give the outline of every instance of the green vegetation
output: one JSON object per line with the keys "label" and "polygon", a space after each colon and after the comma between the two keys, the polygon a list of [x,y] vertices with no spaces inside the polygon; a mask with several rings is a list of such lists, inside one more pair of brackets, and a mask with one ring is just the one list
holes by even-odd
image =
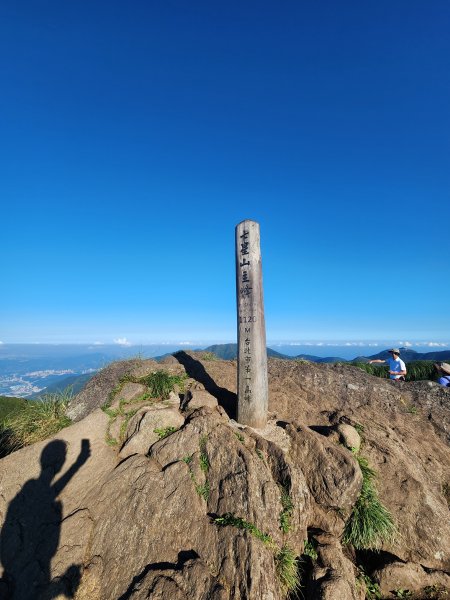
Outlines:
{"label": "green vegetation", "polygon": [[198,495],[204,499],[206,502],[209,498],[210,492],[210,486],[208,481],[204,481],[206,482],[202,484],[199,484],[195,483],[195,489]]}
{"label": "green vegetation", "polygon": [[257,455],[260,459],[264,461],[264,457],[262,451],[260,449],[256,449],[255,451]]}
{"label": "green vegetation", "polygon": [[289,546],[283,545],[280,549],[268,533],[264,533],[253,524],[231,513],[226,513],[224,516],[213,518],[213,522],[220,526],[231,526],[248,531],[253,536],[260,540],[273,551],[276,571],[283,592],[286,596],[300,588],[300,581],[298,559],[293,551]]}
{"label": "green vegetation", "polygon": [[283,591],[286,596],[298,590],[300,586],[300,580],[298,559],[293,551],[289,546],[285,545],[275,555],[275,561],[276,571]]}
{"label": "green vegetation", "polygon": [[72,396],[71,387],[62,392],[48,394],[35,401],[27,401],[24,407],[18,412],[13,412],[6,416],[0,426],[0,451],[3,456],[21,448],[45,439],[71,424],[71,420],[66,415],[67,406]]}
{"label": "green vegetation", "polygon": [[[407,374],[405,378],[408,381],[431,380],[436,380],[436,372],[434,366],[434,361],[414,361],[406,364]],[[389,379],[389,374],[387,365],[381,364],[373,364],[358,362],[350,363],[350,364],[363,370],[372,375],[379,377]]]}
{"label": "green vegetation", "polygon": [[206,501],[209,499],[210,491],[210,485],[207,476],[210,466],[209,459],[206,450],[206,444],[208,437],[206,434],[200,437],[199,444],[200,451],[199,456],[199,463],[201,471],[204,473],[205,478],[205,482],[201,484],[197,481],[194,473],[192,467],[193,455],[185,456],[182,460],[188,465],[189,475],[194,484],[196,493]]}
{"label": "green vegetation", "polygon": [[213,361],[217,360],[217,356],[212,352],[204,352],[201,356],[201,360],[208,361]]}
{"label": "green vegetation", "polygon": [[244,443],[244,436],[241,436],[243,435],[237,432],[234,432],[235,435],[238,440],[242,443]]}
{"label": "green vegetation", "polygon": [[412,596],[412,592],[410,590],[401,588],[399,588],[393,591],[396,598],[409,598]]}
{"label": "green vegetation", "polygon": [[381,591],[379,585],[372,580],[364,571],[362,567],[359,567],[359,573],[356,579],[358,586],[364,586],[365,590],[365,596],[366,600],[379,600],[382,598]]}
{"label": "green vegetation", "polygon": [[[160,370],[140,378],[134,377],[129,374],[122,377],[119,382],[108,395],[108,401],[102,406],[102,410],[109,416],[109,421],[106,434],[106,442],[112,446],[117,446],[123,441],[128,423],[131,417],[135,415],[138,409],[132,408],[129,410],[125,410],[125,406],[140,404],[156,398],[164,400],[168,399],[170,392],[174,391],[176,387],[183,388],[185,380],[188,376],[174,375],[170,375],[167,371]],[[147,386],[149,389],[133,400],[127,401],[123,398],[119,400],[118,408],[111,408],[111,405],[119,399],[123,388],[127,382],[134,383],[138,383]],[[118,439],[111,435],[111,427],[119,417],[123,417],[119,433]],[[174,432],[177,429],[168,427],[154,430],[161,439]]]}
{"label": "green vegetation", "polygon": [[159,370],[145,377],[139,379],[137,382],[148,386],[152,398],[169,399],[170,392],[174,391],[176,386],[182,387],[186,378],[185,376],[177,375],[172,375],[167,372],[162,370]]}
{"label": "green vegetation", "polygon": [[343,543],[350,544],[357,549],[379,549],[384,541],[390,541],[395,537],[396,529],[392,517],[388,511],[382,504],[379,499],[374,480],[376,476],[375,471],[369,467],[368,462],[364,457],[355,454],[361,470],[363,478],[361,493],[356,502],[351,515],[346,524],[343,535]]}
{"label": "green vegetation", "polygon": [[282,506],[282,510],[279,515],[280,529],[285,535],[290,529],[291,525],[291,521],[294,505],[291,497],[286,487],[280,486],[281,496],[280,498]]}
{"label": "green vegetation", "polygon": [[267,545],[273,548],[276,547],[275,543],[270,535],[262,532],[253,524],[231,513],[227,513],[221,517],[216,517],[213,522],[220,526],[233,526],[239,529],[244,529]]}
{"label": "green vegetation", "polygon": [[154,433],[158,434],[159,439],[163,439],[167,437],[179,429],[177,428],[172,426],[168,426],[164,428],[158,428],[154,429]]}
{"label": "green vegetation", "polygon": [[27,400],[23,398],[12,397],[4,396],[0,396],[0,425],[6,417],[19,412],[25,408],[27,404]]}
{"label": "green vegetation", "polygon": [[316,543],[315,545],[314,541],[306,540],[304,544],[304,549],[303,553],[306,557],[307,556],[313,560],[317,560],[318,556],[316,548]]}

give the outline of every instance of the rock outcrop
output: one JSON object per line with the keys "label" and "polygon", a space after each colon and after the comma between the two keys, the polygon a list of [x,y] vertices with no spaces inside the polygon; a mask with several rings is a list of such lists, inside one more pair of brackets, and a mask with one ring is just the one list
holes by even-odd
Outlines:
{"label": "rock outcrop", "polygon": [[[450,527],[448,500],[450,485],[450,450],[448,442],[450,405],[450,391],[423,383],[401,384],[382,381],[351,367],[269,360],[270,420],[264,431],[246,428],[233,421],[232,401],[235,394],[236,364],[232,361],[200,361],[196,353],[182,354],[176,363],[168,361],[164,368],[178,374],[186,372],[185,390],[166,399],[151,398],[144,379],[157,365],[151,361],[127,361],[98,376],[73,402],[69,413],[81,420],[48,440],[20,450],[0,461],[0,516],[2,523],[0,598],[17,600],[71,597],[80,600],[170,599],[213,600],[283,600],[290,559],[301,558],[299,572],[303,588],[297,596],[321,600],[360,600],[365,597],[362,569],[381,587],[382,598],[395,598],[395,589],[409,589],[415,598],[423,598],[428,585],[439,593],[450,586]],[[378,473],[377,486],[381,500],[393,516],[399,535],[382,543],[381,551],[355,550],[342,543],[343,530],[361,492],[362,476],[354,451],[360,442],[360,451]],[[96,407],[107,403],[111,405],[106,414]]]}

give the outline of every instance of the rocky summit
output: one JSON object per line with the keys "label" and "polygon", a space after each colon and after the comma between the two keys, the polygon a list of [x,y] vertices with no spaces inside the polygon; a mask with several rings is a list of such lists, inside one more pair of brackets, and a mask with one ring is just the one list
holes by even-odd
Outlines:
{"label": "rocky summit", "polygon": [[[209,353],[181,352],[159,364],[145,359],[113,363],[95,376],[70,404],[68,414],[74,423],[48,439],[14,452],[0,461],[1,570],[0,598],[22,600],[74,598],[78,600],[268,600],[297,599],[343,600],[407,598],[446,598],[450,591],[450,391],[430,382],[404,383],[378,379],[352,366],[269,359],[269,421],[264,430],[254,430],[236,423],[236,361],[215,360]],[[157,390],[154,383],[163,370],[169,386]]]}

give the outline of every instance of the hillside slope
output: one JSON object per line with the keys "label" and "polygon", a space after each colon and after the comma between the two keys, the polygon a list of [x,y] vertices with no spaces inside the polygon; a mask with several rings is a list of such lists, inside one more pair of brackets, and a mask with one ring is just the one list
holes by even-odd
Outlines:
{"label": "hillside slope", "polygon": [[[50,440],[25,448],[0,461],[3,578],[0,584],[1,598],[50,598],[62,593],[79,600],[199,599],[280,600],[286,596],[289,557],[301,557],[302,592],[290,597],[324,600],[355,600],[364,598],[364,577],[378,583],[381,598],[395,598],[394,590],[410,589],[410,598],[423,598],[427,587],[439,594],[450,587],[450,530],[448,500],[450,485],[450,391],[430,382],[398,383],[377,379],[348,365],[324,365],[269,359],[270,422],[263,431],[240,427],[235,421],[236,361],[200,360],[202,353],[182,353],[160,365],[150,360],[115,363],[93,378],[68,412],[79,421]],[[360,453],[378,473],[377,484],[380,499],[392,515],[398,534],[363,550],[344,544],[341,537],[361,495],[362,476],[357,457],[349,448],[362,440]],[[186,375],[185,391],[163,400],[149,398],[147,376],[163,366],[171,375]],[[109,416],[97,408],[109,401]],[[18,535],[25,522],[28,538]]]}

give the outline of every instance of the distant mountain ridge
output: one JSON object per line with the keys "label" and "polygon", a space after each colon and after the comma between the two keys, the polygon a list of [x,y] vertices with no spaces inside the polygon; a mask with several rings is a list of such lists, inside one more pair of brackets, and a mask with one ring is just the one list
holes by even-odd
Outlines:
{"label": "distant mountain ridge", "polygon": [[[349,360],[339,357],[320,357],[313,355],[302,354],[291,356],[278,352],[267,346],[267,353],[268,357],[290,360],[308,360],[312,362],[321,363],[346,362],[350,363],[355,362],[367,362],[368,360],[379,359],[385,360],[390,356],[387,349],[370,356],[359,356]],[[399,347],[401,359],[406,362],[410,362],[422,360],[445,361],[450,359],[450,350],[436,351],[421,353],[409,348]],[[212,352],[218,357],[225,360],[232,360],[237,358],[237,344],[233,343],[231,344],[218,344],[210,346],[204,349],[205,352]]]}
{"label": "distant mountain ridge", "polygon": [[[314,355],[302,354],[291,356],[278,352],[267,346],[267,353],[268,357],[286,360],[304,360],[316,363],[326,364],[340,362],[344,363],[365,362],[375,359],[380,359],[384,360],[390,357],[387,349],[370,356],[358,356],[351,360],[347,360],[340,357],[319,357]],[[79,392],[94,374],[74,375],[61,379],[51,385],[38,393],[31,397],[37,397],[49,393],[61,391],[71,386],[74,394]],[[401,357],[406,363],[410,362],[426,360],[427,361],[450,361],[450,350],[439,351],[435,351],[424,353],[420,353],[409,348],[400,348]],[[212,353],[222,360],[233,360],[237,358],[237,343],[230,343],[228,344],[217,344],[209,346],[203,349],[196,349],[197,352],[208,352]],[[175,353],[167,353],[161,356],[151,357],[155,360],[159,362]]]}

